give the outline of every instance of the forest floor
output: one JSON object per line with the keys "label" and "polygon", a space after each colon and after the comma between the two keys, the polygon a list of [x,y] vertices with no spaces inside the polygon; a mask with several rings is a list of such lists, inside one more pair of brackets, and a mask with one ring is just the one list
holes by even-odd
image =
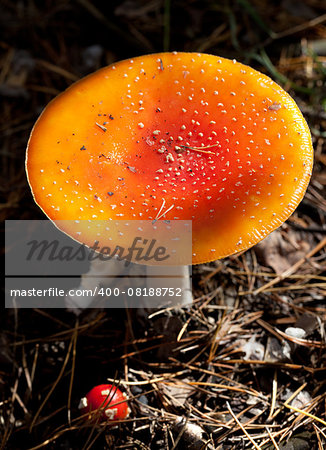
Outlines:
{"label": "forest floor", "polygon": [[[0,449],[246,449],[326,449],[326,338],[325,329],[326,307],[326,9],[325,1],[209,0],[131,0],[106,2],[83,0],[3,1],[0,7],[0,45],[1,147],[0,220],[45,219],[44,215],[34,202],[26,179],[24,161],[28,136],[37,117],[49,101],[79,78],[107,64],[146,53],[174,50],[205,52],[236,59],[269,75],[294,97],[310,127],[315,151],[313,176],[303,201],[288,221],[261,243],[244,253],[211,263],[194,266],[192,279],[194,302],[191,308],[165,309],[141,318],[133,309],[88,309],[78,316],[64,309],[3,309],[0,316]],[[109,426],[83,420],[78,411],[79,400],[92,387],[113,379],[127,395],[131,411],[129,419]]]}

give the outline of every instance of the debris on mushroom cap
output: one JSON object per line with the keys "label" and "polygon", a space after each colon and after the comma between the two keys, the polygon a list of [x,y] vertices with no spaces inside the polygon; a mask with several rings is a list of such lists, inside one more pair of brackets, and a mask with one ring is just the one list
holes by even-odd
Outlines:
{"label": "debris on mushroom cap", "polygon": [[[268,77],[245,65],[211,55],[173,52],[145,56],[121,62],[102,69],[76,83],[50,103],[37,122],[29,140],[26,163],[29,181],[36,201],[51,220],[143,220],[175,219],[192,220],[193,246],[193,264],[218,259],[251,247],[280,225],[289,217],[303,197],[311,175],[313,155],[310,133],[306,123],[296,104],[288,94]],[[65,231],[78,239],[78,226]],[[94,242],[89,237],[79,236],[79,240],[90,245]]]}
{"label": "debris on mushroom cap", "polygon": [[114,420],[119,420],[127,418],[130,414],[130,410],[126,401],[126,394],[120,391],[117,387],[110,384],[102,384],[91,389],[86,396],[81,399],[78,407],[82,415],[89,413],[94,413],[94,418],[101,421]]}

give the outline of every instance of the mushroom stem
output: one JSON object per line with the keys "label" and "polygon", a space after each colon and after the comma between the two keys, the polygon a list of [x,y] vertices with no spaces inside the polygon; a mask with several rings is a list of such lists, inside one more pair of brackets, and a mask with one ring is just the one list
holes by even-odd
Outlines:
{"label": "mushroom stem", "polygon": [[[145,275],[145,266],[137,264],[131,263],[126,266],[126,262],[115,257],[106,261],[98,259],[91,260],[89,271],[81,276],[81,282],[76,291],[85,290],[83,291],[88,293],[84,295],[66,295],[65,299],[65,303],[68,309],[72,310],[77,316],[86,308],[98,306],[95,300],[99,300],[101,304],[105,304],[105,300],[110,300],[104,295],[99,296],[99,289],[102,288],[105,293],[105,288],[112,287],[116,287],[120,288],[120,284],[124,282],[125,278],[118,278],[122,275],[131,275],[141,277]],[[95,295],[89,295],[90,291]],[[120,292],[125,291],[122,287]]]}
{"label": "mushroom stem", "polygon": [[169,296],[159,296],[158,294],[153,297],[145,297],[143,300],[144,308],[149,308],[147,309],[156,308],[162,306],[174,306],[181,307],[192,304],[193,299],[190,275],[190,267],[185,265],[180,266],[165,267],[159,266],[146,266],[146,280],[147,290],[154,289],[158,293],[160,288],[169,288]]}
{"label": "mushroom stem", "polygon": [[[125,295],[128,290],[125,286],[126,282],[126,278],[121,278],[121,274],[128,277],[130,286],[130,280],[133,288],[137,288],[140,280],[146,277],[146,282],[142,297],[136,297],[137,303],[133,302],[130,296],[127,300],[133,305],[137,304],[139,308],[146,310],[150,310],[164,306],[176,306],[180,307],[190,305],[193,300],[188,266],[146,266],[139,264],[131,263],[126,266],[125,261],[113,258],[108,261],[104,261],[97,259],[91,261],[89,271],[82,275],[80,284],[77,288],[77,292],[83,290],[88,293],[84,295],[66,295],[65,302],[68,309],[78,315],[86,308],[98,306],[96,300],[99,300],[101,306],[105,301],[110,299],[98,294],[101,288],[104,290],[109,287],[113,288],[117,287],[121,290],[121,295]],[[161,288],[168,288],[167,294],[163,295],[165,290]],[[91,291],[95,295],[89,295]]]}

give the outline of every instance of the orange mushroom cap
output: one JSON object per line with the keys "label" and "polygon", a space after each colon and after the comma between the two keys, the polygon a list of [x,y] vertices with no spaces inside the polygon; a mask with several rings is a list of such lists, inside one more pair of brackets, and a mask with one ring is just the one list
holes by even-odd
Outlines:
{"label": "orange mushroom cap", "polygon": [[[313,161],[313,151],[309,129],[294,100],[279,86],[268,77],[241,63],[206,54],[173,52],[147,55],[106,67],[77,82],[51,102],[41,115],[32,131],[27,150],[26,164],[29,181],[35,200],[49,218],[55,221],[66,220],[147,220],[169,219],[192,220],[193,264],[214,260],[247,249],[265,237],[289,217],[302,199],[310,179]],[[62,230],[78,239],[77,228],[71,225]],[[94,239],[83,238],[84,243],[92,245]]]}

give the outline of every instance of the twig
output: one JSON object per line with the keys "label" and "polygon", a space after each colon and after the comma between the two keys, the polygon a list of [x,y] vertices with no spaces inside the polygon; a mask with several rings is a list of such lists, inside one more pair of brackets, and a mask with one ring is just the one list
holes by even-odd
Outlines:
{"label": "twig", "polygon": [[72,361],[72,365],[70,381],[69,385],[68,400],[67,404],[68,412],[68,422],[71,427],[71,407],[72,391],[75,372],[76,360],[76,353],[77,343],[78,331],[79,319],[77,318],[76,320],[74,332],[73,336],[73,340]]}
{"label": "twig", "polygon": [[72,337],[69,344],[69,345],[66,356],[58,376],[56,380],[54,382],[45,398],[41,404],[34,417],[30,426],[30,432],[31,432],[43,408],[55,389],[57,385],[61,379],[64,373],[64,371],[69,360],[73,344],[73,335]]}
{"label": "twig", "polygon": [[325,426],[326,426],[326,421],[325,421],[314,415],[304,410],[297,408],[286,403],[284,403],[284,406],[296,412],[313,419],[321,423]]}
{"label": "twig", "polygon": [[280,450],[280,449],[273,436],[270,431],[268,427],[266,427],[266,430],[272,442],[275,447],[276,450]]}
{"label": "twig", "polygon": [[267,420],[270,420],[273,415],[275,409],[277,393],[277,372],[275,369],[274,374],[272,386],[272,396],[270,412],[268,417]]}
{"label": "twig", "polygon": [[280,275],[263,286],[262,286],[254,291],[253,292],[254,295],[257,295],[262,292],[274,285],[280,281],[283,280],[297,271],[298,268],[311,257],[316,253],[320,251],[322,248],[326,246],[326,238],[325,238],[314,247],[316,248],[314,248],[298,261]]}
{"label": "twig", "polygon": [[226,402],[227,407],[230,413],[237,424],[241,429],[249,440],[257,450],[261,450],[261,447],[257,445],[250,435],[248,433],[240,422],[235,415],[232,410],[229,403],[230,402]]}

